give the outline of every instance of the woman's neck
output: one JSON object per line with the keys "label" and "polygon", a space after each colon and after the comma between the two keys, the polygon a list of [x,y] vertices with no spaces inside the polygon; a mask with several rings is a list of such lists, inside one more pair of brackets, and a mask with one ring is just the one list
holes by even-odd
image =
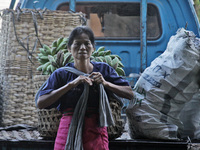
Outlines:
{"label": "woman's neck", "polygon": [[87,74],[92,72],[93,68],[93,65],[89,62],[91,61],[82,61],[78,60],[74,62],[74,67],[79,70],[85,73],[87,73]]}

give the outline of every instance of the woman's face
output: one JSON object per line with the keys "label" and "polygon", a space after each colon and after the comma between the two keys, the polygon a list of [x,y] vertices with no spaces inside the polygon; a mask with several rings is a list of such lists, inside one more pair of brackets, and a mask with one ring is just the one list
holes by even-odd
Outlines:
{"label": "woman's face", "polygon": [[68,50],[73,54],[71,55],[75,58],[74,59],[82,60],[89,59],[92,54],[93,50],[94,52],[94,47],[91,42],[87,34],[83,33],[79,36],[75,37],[70,49]]}

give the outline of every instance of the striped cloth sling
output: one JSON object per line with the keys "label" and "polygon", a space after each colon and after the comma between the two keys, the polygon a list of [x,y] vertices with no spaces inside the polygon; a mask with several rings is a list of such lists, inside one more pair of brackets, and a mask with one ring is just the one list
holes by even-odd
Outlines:
{"label": "striped cloth sling", "polygon": [[[89,85],[86,83],[84,83],[84,90],[82,94],[79,99],[74,111],[67,138],[67,141],[65,145],[65,150],[83,150],[82,138],[82,134],[84,119],[87,105],[89,90]],[[102,84],[99,84],[99,109],[99,126],[101,127],[110,126],[115,124],[112,115],[111,110],[108,99],[107,95]],[[88,76],[90,74],[86,74],[74,68],[70,67],[61,67],[61,69],[63,69],[73,73],[79,76],[80,75]],[[43,89],[47,82],[48,81],[45,81],[36,94],[35,99],[36,105],[37,107],[37,100],[39,97],[39,91]]]}

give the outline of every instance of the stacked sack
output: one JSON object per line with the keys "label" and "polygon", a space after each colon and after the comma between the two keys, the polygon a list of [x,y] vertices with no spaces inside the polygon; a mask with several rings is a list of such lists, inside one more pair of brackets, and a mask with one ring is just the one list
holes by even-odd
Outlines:
{"label": "stacked sack", "polygon": [[128,119],[131,138],[147,138],[156,139],[175,140],[179,139],[184,128],[183,124],[179,118],[181,110],[182,110],[186,103],[190,101],[195,93],[197,93],[199,89],[197,82],[197,75],[199,71],[200,65],[199,61],[200,59],[199,55],[200,53],[200,39],[196,38],[193,32],[180,28],[175,35],[170,38],[166,51],[158,57],[151,63],[150,67],[146,68],[138,80],[134,88],[134,92],[135,98],[129,105],[126,111]]}

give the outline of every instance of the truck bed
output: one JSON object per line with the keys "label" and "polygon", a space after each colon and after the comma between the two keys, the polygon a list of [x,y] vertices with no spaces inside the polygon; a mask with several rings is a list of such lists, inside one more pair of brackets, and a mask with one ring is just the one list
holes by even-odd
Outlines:
{"label": "truck bed", "polygon": [[[36,130],[26,130],[28,129],[20,130],[18,131],[14,129],[15,130],[8,130],[10,131],[2,130],[0,132],[0,149],[3,150],[53,150],[54,144],[54,140],[52,139],[42,139],[39,135],[38,131]],[[177,141],[163,141],[159,140],[139,139],[127,139],[125,135],[115,140],[113,140],[109,142],[109,146],[110,150],[187,150],[189,146],[193,147],[197,147],[200,145],[200,141],[192,141],[192,142],[187,140]],[[128,133],[123,133],[126,134]]]}
{"label": "truck bed", "polygon": [[[134,139],[129,140],[125,140],[121,139],[122,140],[116,140],[110,141],[109,146],[110,150],[187,150],[188,144],[188,142],[186,141],[175,142],[173,141],[158,141],[142,139],[138,140]],[[0,149],[3,150],[53,150],[54,144],[54,140],[0,140]],[[199,144],[197,143],[196,143],[197,145]]]}

